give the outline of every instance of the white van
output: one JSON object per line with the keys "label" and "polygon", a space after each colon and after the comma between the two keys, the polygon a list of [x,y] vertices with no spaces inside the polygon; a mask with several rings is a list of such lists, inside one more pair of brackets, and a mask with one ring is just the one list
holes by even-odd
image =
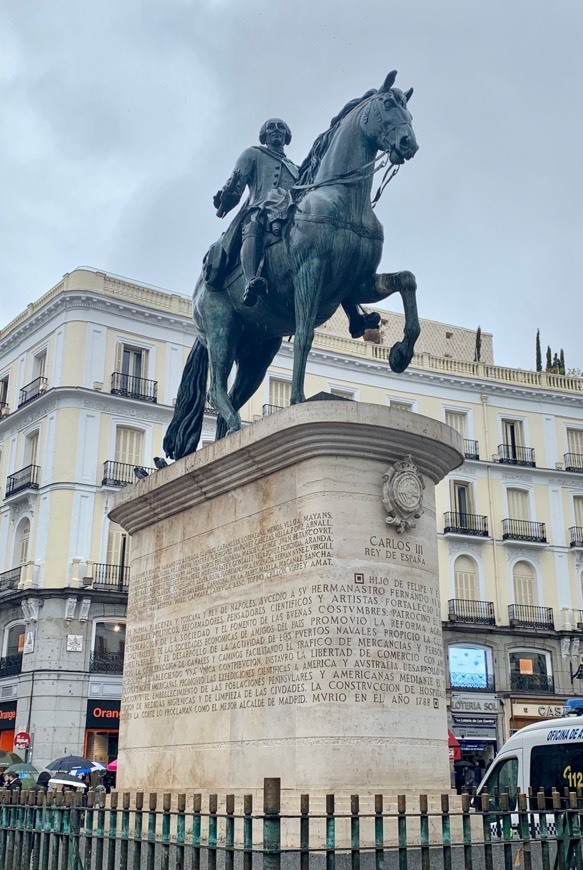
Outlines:
{"label": "white van", "polygon": [[[572,713],[561,718],[539,722],[521,729],[511,736],[499,752],[477,789],[477,796],[486,790],[490,797],[490,806],[494,811],[500,808],[495,796],[505,793],[509,794],[509,810],[516,810],[516,797],[519,790],[527,794],[531,788],[533,796],[543,789],[549,799],[552,788],[556,789],[563,795],[565,787],[571,791],[583,786],[583,718],[580,699],[578,704],[567,702],[565,711]],[[552,805],[548,800],[546,809],[551,809]],[[480,806],[478,798],[475,805]]]}

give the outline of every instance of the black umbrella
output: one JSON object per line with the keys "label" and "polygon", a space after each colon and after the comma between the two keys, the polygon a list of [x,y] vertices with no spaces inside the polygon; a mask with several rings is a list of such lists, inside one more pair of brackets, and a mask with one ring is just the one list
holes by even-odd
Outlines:
{"label": "black umbrella", "polygon": [[91,769],[93,764],[91,760],[75,755],[70,755],[66,756],[60,757],[50,762],[46,767],[47,770],[52,771],[67,772],[76,769],[83,768],[87,768]]}
{"label": "black umbrella", "polygon": [[16,753],[3,750],[0,750],[0,767],[6,767],[15,763],[22,763],[23,761],[22,757]]}
{"label": "black umbrella", "polygon": [[459,760],[454,762],[454,766],[457,767],[474,767],[474,763],[463,760]]}

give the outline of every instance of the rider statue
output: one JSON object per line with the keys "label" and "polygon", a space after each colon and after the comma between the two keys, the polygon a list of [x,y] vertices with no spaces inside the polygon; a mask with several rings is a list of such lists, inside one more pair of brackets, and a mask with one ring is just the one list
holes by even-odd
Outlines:
{"label": "rider statue", "polygon": [[[285,155],[284,147],[290,143],[292,136],[289,126],[281,119],[271,118],[264,123],[259,132],[260,145],[247,148],[240,156],[230,177],[222,189],[215,194],[213,201],[217,216],[222,218],[238,204],[247,186],[250,194],[239,213],[221,239],[211,247],[204,260],[203,275],[210,290],[222,290],[240,238],[240,258],[245,280],[243,303],[248,306],[255,306],[258,296],[266,296],[268,292],[267,280],[261,275],[265,245],[280,241],[283,226],[293,204],[292,189],[299,181],[299,168]],[[350,333],[355,338],[363,335],[365,330],[378,327],[381,318],[376,312],[367,312],[359,306],[343,303],[350,325]]]}

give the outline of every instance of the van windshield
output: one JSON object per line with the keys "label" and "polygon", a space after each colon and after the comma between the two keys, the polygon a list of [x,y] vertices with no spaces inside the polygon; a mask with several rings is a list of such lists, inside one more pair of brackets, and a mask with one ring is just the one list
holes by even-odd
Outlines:
{"label": "van windshield", "polygon": [[518,788],[518,757],[511,757],[503,760],[494,765],[482,787],[479,792],[487,791],[489,795],[490,808],[494,810],[500,810],[500,796],[507,793],[509,797],[509,808],[512,812],[516,807],[516,799]]}
{"label": "van windshield", "polygon": [[574,790],[578,788],[583,788],[583,743],[574,743],[550,744],[542,745],[533,747],[531,753],[530,776],[530,786],[534,795],[541,790],[548,793],[554,788],[563,793],[565,787]]}

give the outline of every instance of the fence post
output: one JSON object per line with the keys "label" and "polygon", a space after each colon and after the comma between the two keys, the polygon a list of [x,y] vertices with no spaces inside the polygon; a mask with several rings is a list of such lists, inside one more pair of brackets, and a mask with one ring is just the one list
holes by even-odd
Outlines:
{"label": "fence post", "polygon": [[244,812],[243,829],[243,870],[252,870],[253,856],[253,830],[252,807],[252,795],[245,795],[243,805]]}
{"label": "fence post", "polygon": [[154,870],[156,845],[156,817],[157,797],[156,793],[150,793],[149,798],[148,828],[147,837],[147,849],[146,866],[147,870]]}
{"label": "fence post", "polygon": [[518,803],[519,825],[520,838],[522,842],[523,858],[524,866],[525,870],[531,870],[532,866],[532,860],[529,823],[527,801],[527,794],[521,791],[518,795]]}
{"label": "fence post", "polygon": [[170,821],[171,793],[163,793],[163,800],[162,830],[161,837],[161,850],[162,850],[160,866],[162,870],[169,870],[170,844]]}
{"label": "fence post", "polygon": [[123,792],[122,795],[121,833],[120,834],[121,838],[120,849],[119,866],[120,870],[127,870],[128,864],[129,835],[130,821],[130,792]]}
{"label": "fence post", "polygon": [[207,870],[216,870],[217,862],[217,820],[218,798],[217,794],[211,794],[209,795],[208,840],[208,847]]}
{"label": "fence post", "polygon": [[[141,870],[142,860],[143,823],[143,803],[144,795],[142,791],[137,791],[135,798],[134,829],[134,845],[132,859],[132,870]],[[89,870],[90,865],[86,865],[86,870]]]}
{"label": "fence post", "polygon": [[326,797],[326,870],[334,870],[335,866],[335,796],[329,793]]}
{"label": "fence post", "polygon": [[192,834],[193,856],[193,866],[194,870],[199,870],[200,866],[201,826],[201,812],[202,798],[201,794],[195,794],[193,798],[193,819]]}
{"label": "fence post", "polygon": [[359,807],[359,795],[351,795],[351,866],[352,870],[360,870],[360,830]]}
{"label": "fence post", "polygon": [[186,794],[178,794],[177,803],[176,843],[176,870],[184,870],[185,839],[186,825],[185,820]]}
{"label": "fence post", "polygon": [[407,870],[408,863],[407,858],[407,829],[406,806],[406,795],[397,795],[398,824],[398,860],[399,870]]}
{"label": "fence post", "polygon": [[442,844],[443,866],[444,870],[451,870],[452,865],[451,842],[451,825],[449,801],[449,794],[441,794],[441,810],[442,816],[441,820],[442,830]]}
{"label": "fence post", "polygon": [[309,812],[309,795],[305,794],[300,797],[300,811],[301,815],[300,822],[300,870],[309,870],[309,863],[310,859],[309,852],[309,829],[310,825]]}
{"label": "fence post", "polygon": [[383,805],[383,797],[381,793],[374,796],[374,810],[375,814],[374,823],[375,855],[375,870],[384,870],[384,828]]}
{"label": "fence post", "polygon": [[542,870],[550,870],[550,857],[548,837],[548,826],[547,822],[545,793],[542,789],[537,794],[537,807],[540,829],[541,851]]}
{"label": "fence post", "polygon": [[263,870],[279,870],[281,863],[281,839],[280,800],[281,780],[277,778],[264,778],[264,808],[263,831]]}
{"label": "fence post", "polygon": [[234,844],[235,824],[234,817],[235,799],[233,794],[226,796],[226,809],[225,832],[225,849],[224,866],[225,870],[234,870]]}
{"label": "fence post", "polygon": [[465,870],[472,870],[473,866],[472,853],[472,840],[471,829],[470,806],[470,796],[466,793],[462,793],[461,799],[462,807],[462,824],[463,838],[464,866]]}

